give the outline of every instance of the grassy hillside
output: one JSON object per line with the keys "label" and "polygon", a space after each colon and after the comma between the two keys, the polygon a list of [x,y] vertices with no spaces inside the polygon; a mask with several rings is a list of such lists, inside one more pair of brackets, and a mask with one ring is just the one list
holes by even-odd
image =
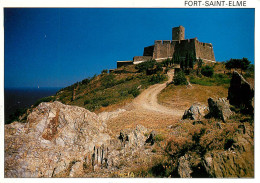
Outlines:
{"label": "grassy hillside", "polygon": [[[85,79],[72,85],[62,89],[54,96],[44,98],[38,101],[36,105],[43,101],[53,101],[55,100],[60,101],[65,104],[74,105],[86,108],[88,110],[97,112],[108,111],[115,109],[129,102],[134,98],[138,96],[141,92],[149,86],[153,84],[167,80],[166,74],[163,74],[162,67],[150,62],[148,66],[156,71],[151,75],[146,73],[146,69],[141,69],[138,67],[133,65],[125,67],[120,68],[111,73],[107,73],[107,70],[102,71],[100,75]],[[148,64],[142,64],[144,67]]]}
{"label": "grassy hillside", "polygon": [[[207,104],[207,99],[210,97],[219,98],[228,97],[228,90],[233,70],[227,70],[224,63],[217,62],[217,63],[211,65],[215,73],[210,77],[203,76],[202,74],[197,74],[196,70],[197,66],[194,67],[196,68],[184,77],[190,82],[190,86],[182,85],[174,85],[173,83],[169,85],[160,93],[158,97],[158,101],[163,105],[170,107],[177,107],[181,109],[188,109],[193,103],[198,102],[202,104]],[[242,74],[251,85],[254,86],[254,70],[248,70],[242,73]]]}

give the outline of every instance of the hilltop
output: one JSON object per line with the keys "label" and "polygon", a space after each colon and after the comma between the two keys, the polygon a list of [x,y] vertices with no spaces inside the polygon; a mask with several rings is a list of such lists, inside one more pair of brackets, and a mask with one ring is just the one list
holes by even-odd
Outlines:
{"label": "hilltop", "polygon": [[[201,69],[197,62],[193,68],[184,68],[185,74],[174,64],[169,59],[159,63],[152,60],[141,64],[125,66],[115,70],[111,74],[104,70],[100,75],[85,79],[61,90],[54,96],[45,98],[37,102],[33,108],[27,111],[28,118],[24,115],[24,123],[15,122],[6,126],[5,173],[6,177],[73,177],[254,177],[254,116],[250,113],[246,113],[237,105],[230,105],[225,98],[230,96],[230,84],[234,75],[230,70],[226,69],[224,63],[204,64]],[[48,159],[44,154],[47,149],[49,154],[48,168],[39,168],[47,166],[46,161],[39,162],[35,160],[32,164],[28,165],[26,171],[15,171],[13,167],[23,167],[30,158]],[[254,78],[253,72],[248,70],[242,72],[247,81],[253,86]],[[16,151],[22,157],[19,162],[15,162]],[[29,140],[34,143],[24,143]],[[37,150],[37,156],[33,154]],[[10,149],[9,144],[13,144]],[[211,76],[207,75],[212,72]]]}

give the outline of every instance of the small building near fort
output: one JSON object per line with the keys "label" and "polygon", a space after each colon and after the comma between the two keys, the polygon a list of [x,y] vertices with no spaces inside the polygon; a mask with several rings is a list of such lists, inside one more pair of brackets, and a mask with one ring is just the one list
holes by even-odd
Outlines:
{"label": "small building near fort", "polygon": [[185,39],[185,28],[182,26],[178,26],[180,27],[176,27],[172,28],[172,40],[155,40],[154,45],[144,47],[143,56],[135,56],[134,55],[133,60],[127,61],[117,61],[117,68],[128,65],[136,64],[149,60],[153,59],[159,62],[164,60],[168,58],[172,58],[174,53],[178,53],[179,57],[184,59],[187,54],[187,53],[194,54],[198,60],[200,58],[205,62],[216,62],[214,54],[213,47],[211,43],[203,43],[198,41],[197,37],[196,37],[192,39]]}

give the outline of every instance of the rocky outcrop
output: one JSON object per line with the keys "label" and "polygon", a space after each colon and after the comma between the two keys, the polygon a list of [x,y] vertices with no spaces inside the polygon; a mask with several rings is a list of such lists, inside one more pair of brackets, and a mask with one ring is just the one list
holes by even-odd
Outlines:
{"label": "rocky outcrop", "polygon": [[132,130],[133,129],[129,129],[121,130],[119,138],[123,146],[127,146],[140,147],[144,145],[147,139],[147,136],[146,138],[145,134],[148,130],[144,127],[141,125],[137,125],[136,129]]}
{"label": "rocky outcrop", "polygon": [[125,109],[117,109],[116,111],[108,112],[103,112],[99,114],[98,115],[100,119],[104,122],[108,120],[116,117],[120,114],[126,111]]}
{"label": "rocky outcrop", "polygon": [[190,162],[190,158],[188,154],[185,155],[179,158],[178,163],[178,174],[179,174],[181,178],[191,178],[192,168],[191,170]]}
{"label": "rocky outcrop", "polygon": [[[110,137],[103,123],[96,114],[80,107],[65,105],[59,102],[54,102],[52,103],[42,103],[35,108],[33,110],[29,115],[26,123],[23,124],[16,122],[5,126],[5,177],[44,177],[67,176],[79,176],[75,173],[77,169],[82,169],[83,164],[92,164],[93,149],[99,147],[103,147],[110,143]],[[94,157],[101,160],[102,163],[105,158],[105,155],[102,156],[103,151],[97,153],[102,155]]]}
{"label": "rocky outcrop", "polygon": [[105,121],[116,116],[125,110],[120,110],[110,113],[103,113],[98,115],[80,107],[65,105],[59,102],[53,102],[51,103],[42,103],[32,110],[28,116],[27,123],[23,123],[15,122],[5,126],[5,177],[96,177],[110,175],[112,171],[117,171],[123,167],[129,165],[133,160],[137,161],[147,158],[152,154],[150,150],[144,147],[148,138],[146,135],[149,130],[139,124],[135,129],[126,129],[122,130],[117,138],[111,138],[106,126]]}
{"label": "rocky outcrop", "polygon": [[[252,149],[249,151],[243,151],[236,149],[232,149],[234,150],[224,151],[217,151],[209,152],[204,156],[204,160],[203,164],[207,172],[210,176],[211,177],[219,177],[217,178],[226,177],[253,177],[254,175],[254,157],[251,156],[254,154]],[[247,145],[247,147],[252,147],[251,145]]]}
{"label": "rocky outcrop", "polygon": [[199,120],[205,116],[208,111],[208,107],[204,105],[198,104],[200,103],[195,103],[197,104],[193,104],[187,111],[186,109],[182,118],[183,119]]}
{"label": "rocky outcrop", "polygon": [[155,136],[158,134],[154,131],[152,131],[149,136],[147,140],[146,139],[145,143],[150,143],[152,146],[154,144],[156,140],[155,141]]}
{"label": "rocky outcrop", "polygon": [[214,117],[214,118],[222,120],[224,122],[232,115],[232,111],[230,110],[230,106],[228,102],[225,98],[221,98],[217,99],[209,98],[208,100],[209,114],[208,112],[207,117]]}
{"label": "rocky outcrop", "polygon": [[252,102],[254,95],[254,90],[252,86],[244,79],[242,75],[241,75],[236,71],[234,71],[232,77],[228,91],[228,99],[231,105],[237,106],[237,107],[241,108],[243,112],[250,113],[250,114],[253,113],[254,108],[253,110]]}

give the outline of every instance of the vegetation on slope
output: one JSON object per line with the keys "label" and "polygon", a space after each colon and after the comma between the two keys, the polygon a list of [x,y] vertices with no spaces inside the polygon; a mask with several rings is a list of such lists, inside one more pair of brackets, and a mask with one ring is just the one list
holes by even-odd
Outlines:
{"label": "vegetation on slope", "polygon": [[[213,119],[197,121],[189,120],[181,121],[173,124],[170,131],[172,135],[167,135],[166,143],[164,142],[159,145],[163,153],[155,155],[152,163],[142,165],[135,168],[132,171],[136,177],[168,177],[179,178],[181,174],[190,173],[191,177],[196,178],[223,177],[254,177],[254,148],[253,143],[254,135],[253,128],[254,130],[253,119],[250,117],[236,115],[225,123],[221,123]],[[207,167],[211,170],[206,171]],[[210,162],[212,164],[206,164]]]}
{"label": "vegetation on slope", "polygon": [[[63,103],[83,107],[91,111],[102,111],[106,109],[109,110],[114,109],[130,101],[134,98],[138,96],[142,90],[146,88],[150,85],[161,82],[166,80],[166,75],[162,73],[162,66],[154,61],[148,61],[138,65],[133,68],[133,66],[129,66],[118,69],[111,73],[108,73],[107,70],[103,70],[100,75],[85,79],[72,85],[62,89],[54,96],[53,100],[57,100]],[[148,71],[154,71],[150,75]]]}

